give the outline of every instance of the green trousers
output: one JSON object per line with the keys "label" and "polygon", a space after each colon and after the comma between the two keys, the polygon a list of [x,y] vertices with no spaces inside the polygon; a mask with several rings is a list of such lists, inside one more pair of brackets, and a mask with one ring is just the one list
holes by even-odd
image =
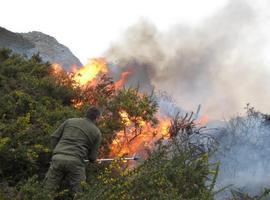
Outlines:
{"label": "green trousers", "polygon": [[44,182],[44,188],[47,190],[51,192],[55,192],[59,187],[59,186],[64,178],[68,181],[70,188],[70,189],[73,194],[79,193],[83,192],[82,191],[81,183],[85,181],[86,180],[85,169],[85,165],[82,161],[77,158],[71,156],[58,154],[52,157],[52,161],[50,165],[50,167],[46,175]]}

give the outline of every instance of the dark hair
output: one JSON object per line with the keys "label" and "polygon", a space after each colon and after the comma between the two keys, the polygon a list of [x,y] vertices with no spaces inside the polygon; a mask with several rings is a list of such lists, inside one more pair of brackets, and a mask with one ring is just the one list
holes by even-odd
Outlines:
{"label": "dark hair", "polygon": [[94,106],[92,106],[88,108],[86,112],[86,117],[91,120],[95,121],[100,115],[101,114],[99,110],[99,109]]}

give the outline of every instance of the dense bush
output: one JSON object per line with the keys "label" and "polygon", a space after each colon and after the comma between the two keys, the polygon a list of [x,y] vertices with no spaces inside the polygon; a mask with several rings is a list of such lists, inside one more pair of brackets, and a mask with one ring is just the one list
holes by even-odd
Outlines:
{"label": "dense bush", "polygon": [[37,54],[28,60],[18,55],[12,55],[10,51],[6,49],[1,49],[0,52],[0,144],[0,181],[8,182],[9,185],[15,185],[20,181],[22,181],[36,174],[40,177],[44,176],[48,166],[51,150],[49,146],[49,137],[52,131],[66,118],[80,115],[80,111],[74,109],[71,105],[72,99],[76,97],[77,91],[67,85],[56,84],[55,78],[50,75],[50,67],[49,63],[42,63]]}

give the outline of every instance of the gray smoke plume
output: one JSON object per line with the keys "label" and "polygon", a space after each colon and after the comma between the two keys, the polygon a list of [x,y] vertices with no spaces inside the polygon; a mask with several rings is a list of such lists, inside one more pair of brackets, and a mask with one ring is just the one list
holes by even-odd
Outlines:
{"label": "gray smoke plume", "polygon": [[[216,187],[219,189],[231,185],[230,189],[236,188],[243,192],[246,192],[253,195],[258,194],[265,188],[270,188],[270,177],[269,173],[270,167],[270,156],[269,158],[270,151],[269,147],[270,137],[270,126],[269,115],[266,119],[263,113],[251,111],[249,110],[246,116],[239,116],[231,119],[220,131],[218,135],[220,138],[218,139],[220,144],[218,150],[211,159],[220,161],[221,165]],[[225,192],[219,194],[217,199],[225,199],[225,195],[229,195],[231,193]]]}
{"label": "gray smoke plume", "polygon": [[154,87],[158,90],[163,90],[172,96],[176,103],[187,110],[194,110],[198,104],[202,104],[205,112],[212,118],[218,118],[240,112],[246,103],[250,103],[261,110],[270,110],[270,105],[267,100],[270,99],[270,93],[267,92],[267,88],[270,84],[269,71],[263,62],[262,52],[264,49],[264,39],[258,23],[259,17],[259,13],[255,7],[247,1],[237,0],[233,0],[224,8],[200,24],[192,26],[184,25],[179,25],[172,27],[169,31],[163,32],[158,31],[156,27],[148,21],[144,20],[135,25],[130,27],[119,41],[115,42],[105,54],[105,57],[112,62],[116,62],[118,74],[124,71],[131,71],[132,73],[128,80],[128,85],[139,86],[146,90],[150,90]]}

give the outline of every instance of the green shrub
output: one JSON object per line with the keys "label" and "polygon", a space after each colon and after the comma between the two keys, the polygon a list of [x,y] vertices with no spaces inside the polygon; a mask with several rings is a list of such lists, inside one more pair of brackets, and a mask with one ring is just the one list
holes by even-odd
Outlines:
{"label": "green shrub", "polygon": [[20,188],[20,190],[17,196],[18,199],[23,200],[53,200],[52,195],[43,189],[42,185],[43,184],[39,182],[36,176],[29,178],[26,183],[23,184]]}

